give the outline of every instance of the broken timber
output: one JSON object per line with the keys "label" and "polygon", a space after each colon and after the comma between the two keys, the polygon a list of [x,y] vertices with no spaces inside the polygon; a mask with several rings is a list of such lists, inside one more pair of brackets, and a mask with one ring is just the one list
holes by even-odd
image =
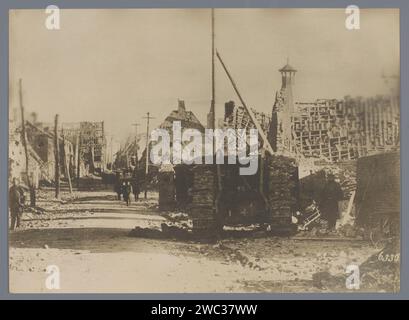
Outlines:
{"label": "broken timber", "polygon": [[264,132],[264,131],[257,120],[256,117],[251,109],[247,107],[247,105],[244,101],[234,81],[228,70],[221,57],[219,53],[216,51],[217,58],[218,58],[235,91],[239,99],[243,106],[246,110],[257,129],[258,133],[261,138],[263,144],[263,148],[264,148],[273,156],[274,152]]}

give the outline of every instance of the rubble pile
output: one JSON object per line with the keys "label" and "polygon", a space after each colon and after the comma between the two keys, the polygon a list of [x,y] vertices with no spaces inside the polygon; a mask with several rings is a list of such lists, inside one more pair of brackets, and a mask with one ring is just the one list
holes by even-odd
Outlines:
{"label": "rubble pile", "polygon": [[342,286],[345,286],[343,277],[337,277],[333,276],[330,272],[326,271],[321,271],[314,273],[312,276],[312,286],[321,290],[326,290],[330,288],[342,288]]}
{"label": "rubble pile", "polygon": [[162,215],[167,218],[169,221],[176,222],[189,220],[189,218],[188,214],[181,212],[166,212],[166,213]]}
{"label": "rubble pile", "polygon": [[188,222],[167,222],[165,223],[161,223],[160,228],[155,226],[145,227],[141,227],[137,226],[129,232],[128,236],[131,237],[143,238],[158,239],[169,239],[185,241],[189,240],[193,240],[192,224]]}
{"label": "rubble pile", "polygon": [[230,263],[237,263],[244,267],[260,271],[261,271],[267,268],[266,267],[259,264],[259,262],[255,259],[245,254],[239,249],[235,248],[231,248],[231,247],[221,242],[219,242],[213,246],[213,249],[215,249],[223,255],[224,259]]}
{"label": "rubble pile", "polygon": [[168,212],[163,215],[168,221],[167,222],[162,224],[162,232],[165,224],[168,228],[169,227],[174,230],[176,228],[183,230],[185,230],[191,232],[193,228],[193,222],[191,218],[190,218],[188,214],[180,212],[176,213],[172,212]]}
{"label": "rubble pile", "polygon": [[363,239],[364,237],[364,229],[354,225],[349,224],[345,224],[336,229],[337,236],[338,235],[348,238],[358,238]]}
{"label": "rubble pile", "polygon": [[352,161],[344,161],[333,164],[325,163],[318,165],[318,168],[326,175],[330,173],[334,175],[336,180],[340,185],[343,191],[345,199],[348,199],[351,195],[352,192],[356,190],[357,178],[357,172],[356,161],[350,160]]}
{"label": "rubble pile", "polygon": [[136,227],[129,232],[128,236],[131,237],[141,238],[158,239],[164,239],[165,237],[161,229],[153,228],[150,227],[148,228],[136,226]]}
{"label": "rubble pile", "polygon": [[357,176],[356,172],[357,170],[356,165],[356,161],[342,161],[344,162],[339,162],[335,164],[331,164],[327,163],[323,164],[318,164],[317,166],[320,170],[314,174],[319,176],[320,171],[325,174],[332,173],[336,179],[339,183],[344,193],[344,196],[347,200],[351,195],[352,191],[356,191],[357,180]]}
{"label": "rubble pile", "polygon": [[26,218],[29,214],[31,218],[33,213],[35,215],[40,215],[45,213],[45,209],[37,206],[36,207],[26,206],[24,207],[24,211]]}
{"label": "rubble pile", "polygon": [[267,158],[268,190],[268,200],[271,212],[272,224],[291,224],[291,217],[297,206],[298,196],[298,168],[294,159],[279,155]]}
{"label": "rubble pile", "polygon": [[338,179],[342,189],[344,193],[344,197],[347,198],[351,197],[352,192],[356,190],[356,170],[342,167],[340,170],[335,173],[336,178]]}
{"label": "rubble pile", "polygon": [[400,250],[399,239],[396,238],[385,245],[384,249],[372,255],[364,262],[360,265],[361,283],[361,287],[363,290],[372,291],[399,292],[400,286]]}
{"label": "rubble pile", "polygon": [[[359,265],[360,278],[359,291],[370,292],[399,292],[400,288],[400,255],[399,246],[395,243],[391,242],[386,245],[384,249],[371,255],[368,259]],[[321,289],[326,289],[333,290],[345,288],[345,276],[336,276],[326,272],[313,274],[313,285]]]}

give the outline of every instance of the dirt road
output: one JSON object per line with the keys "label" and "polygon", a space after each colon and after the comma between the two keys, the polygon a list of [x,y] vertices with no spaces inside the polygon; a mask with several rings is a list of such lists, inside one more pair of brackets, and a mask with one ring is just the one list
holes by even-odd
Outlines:
{"label": "dirt road", "polygon": [[[285,238],[266,237],[239,239],[226,239],[213,244],[129,237],[129,232],[134,226],[156,228],[167,219],[156,210],[156,194],[150,194],[148,200],[141,200],[127,207],[123,201],[116,200],[113,193],[98,191],[77,193],[73,195],[63,194],[62,201],[52,201],[52,190],[39,194],[38,205],[46,210],[42,214],[26,213],[21,229],[10,233],[10,292],[47,292],[120,293],[215,292],[329,292],[329,288],[316,286],[312,275],[323,272],[346,278],[346,268],[348,264],[360,264],[378,250],[363,241],[331,241],[297,240]],[[48,289],[46,285],[47,269],[51,264],[59,267],[60,289]],[[342,282],[335,291],[349,291]]]}

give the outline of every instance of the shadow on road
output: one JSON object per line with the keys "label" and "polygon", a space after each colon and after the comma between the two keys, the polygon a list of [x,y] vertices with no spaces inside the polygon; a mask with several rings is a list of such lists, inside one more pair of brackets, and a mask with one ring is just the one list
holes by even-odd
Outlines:
{"label": "shadow on road", "polygon": [[[140,215],[138,216],[132,217],[126,216],[122,217],[114,216],[100,216],[90,215],[92,216],[82,217],[63,217],[65,216],[59,217],[54,217],[50,220],[55,221],[60,221],[69,220],[67,221],[76,220],[109,220],[126,220],[147,221],[152,221],[152,217],[144,217]],[[49,221],[41,217],[38,218],[34,218],[24,219],[23,217],[22,221]],[[130,212],[125,212],[121,211],[115,212],[115,210],[108,210],[105,212],[112,213],[125,214]],[[104,212],[102,211],[94,211],[97,212]]]}
{"label": "shadow on road", "polygon": [[102,195],[104,196],[98,195],[100,196],[89,196],[76,199],[70,202],[71,203],[80,203],[90,201],[98,201],[102,200],[111,201],[118,201],[116,196],[114,195]]}
{"label": "shadow on road", "polygon": [[19,248],[29,248],[85,250],[96,253],[119,252],[127,251],[136,252],[173,252],[181,247],[188,248],[190,245],[186,243],[178,243],[177,241],[169,240],[144,239],[140,238],[129,237],[130,229],[110,228],[61,228],[57,229],[32,229],[13,232],[9,234],[9,243],[10,247]]}
{"label": "shadow on road", "polygon": [[[94,207],[88,207],[68,208],[62,207],[50,210],[47,210],[50,212],[57,214],[89,212],[98,213],[107,213],[124,214],[135,213],[133,214],[142,213],[147,215],[151,215],[153,214],[158,215],[159,211],[152,208],[147,208],[142,205],[136,205],[131,203],[131,205],[127,206],[118,204],[118,207],[114,207],[110,206],[102,207],[92,206]],[[41,210],[48,211],[41,207],[37,207]],[[91,204],[97,205],[94,203],[88,203]]]}
{"label": "shadow on road", "polygon": [[120,249],[127,249],[128,246],[135,246],[135,239],[129,238],[128,235],[130,230],[126,229],[112,228],[63,228],[59,229],[33,229],[14,232],[9,235],[9,242],[10,246],[18,248],[44,248],[46,247],[60,249],[65,249],[88,250],[98,252],[118,251]]}

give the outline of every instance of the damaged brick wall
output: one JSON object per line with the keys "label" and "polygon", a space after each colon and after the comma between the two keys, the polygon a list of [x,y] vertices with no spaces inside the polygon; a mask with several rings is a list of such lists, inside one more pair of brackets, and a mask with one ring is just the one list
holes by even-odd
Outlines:
{"label": "damaged brick wall", "polygon": [[192,166],[192,177],[193,181],[191,191],[190,189],[191,201],[189,208],[189,212],[192,218],[193,226],[193,231],[196,235],[207,237],[212,235],[217,231],[216,202],[216,188],[215,165],[210,165],[202,164]]}
{"label": "damaged brick wall", "polygon": [[368,226],[372,227],[377,226],[385,220],[392,219],[399,225],[400,203],[400,152],[391,152],[389,153],[374,155],[358,159],[357,170],[357,190],[355,202],[356,204],[357,223],[362,226]]}
{"label": "damaged brick wall", "polygon": [[273,226],[281,227],[279,226],[288,227],[291,223],[291,215],[298,209],[299,203],[299,189],[298,168],[295,159],[279,155],[274,155],[266,157],[267,178],[268,192],[267,192],[270,214],[270,219]]}

